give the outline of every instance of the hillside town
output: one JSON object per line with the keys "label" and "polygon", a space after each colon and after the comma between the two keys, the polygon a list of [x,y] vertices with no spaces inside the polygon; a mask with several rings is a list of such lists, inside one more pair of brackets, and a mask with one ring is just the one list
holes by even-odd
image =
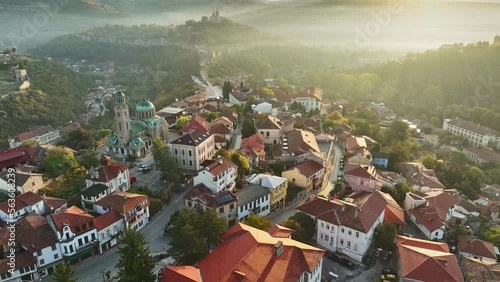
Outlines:
{"label": "hillside town", "polygon": [[[447,165],[457,165],[450,155],[462,156],[461,165],[474,165],[499,162],[500,132],[456,117],[445,120],[442,127],[431,130],[412,117],[400,117],[382,104],[368,102],[363,105],[353,105],[346,101],[331,101],[323,97],[323,90],[313,85],[292,94],[270,84],[263,92],[242,83],[224,93],[224,97],[211,98],[203,90],[159,110],[147,99],[138,102],[133,110],[129,109],[126,92],[108,81],[97,81],[85,102],[96,115],[105,110],[99,106],[104,99],[111,101],[115,127],[94,150],[98,162],[80,172],[82,185],[56,197],[45,195],[75,180],[68,170],[48,175],[47,166],[53,156],[63,155],[81,160],[81,152],[58,144],[64,137],[85,124],[74,124],[69,128],[40,127],[8,139],[11,148],[0,152],[0,191],[12,197],[0,204],[2,257],[1,281],[46,281],[60,262],[83,265],[118,248],[126,229],[147,230],[152,225],[158,233],[153,237],[167,254],[171,233],[168,217],[182,207],[202,215],[211,209],[227,226],[227,230],[208,254],[195,264],[181,265],[169,256],[156,262],[155,271],[158,281],[352,281],[499,281],[498,245],[485,239],[483,230],[497,227],[499,222],[499,186],[479,183],[481,189],[468,191],[446,185],[434,169]],[[354,119],[361,112],[377,116],[385,138],[423,145],[433,149],[432,153],[446,152],[444,159],[417,158],[400,162],[398,156],[380,137],[367,135],[342,120]],[[159,157],[160,144],[177,168],[167,173]],[[157,194],[145,193],[137,186],[170,195],[170,199],[159,201]],[[102,270],[103,281],[113,281],[116,268]],[[265,229],[253,224],[256,219],[273,223]],[[15,254],[15,270],[9,268],[9,254]],[[310,237],[298,236],[298,232],[311,233]]]}

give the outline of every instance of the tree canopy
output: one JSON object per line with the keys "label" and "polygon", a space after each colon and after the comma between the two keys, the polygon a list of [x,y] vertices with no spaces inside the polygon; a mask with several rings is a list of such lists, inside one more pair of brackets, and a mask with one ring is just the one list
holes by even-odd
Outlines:
{"label": "tree canopy", "polygon": [[156,281],[156,277],[153,273],[153,269],[155,264],[149,253],[149,249],[146,247],[147,243],[142,233],[132,228],[124,231],[118,251],[120,258],[118,265],[118,277],[119,281],[150,282]]}
{"label": "tree canopy", "polygon": [[243,223],[256,228],[267,232],[272,226],[273,224],[270,220],[265,217],[250,213],[247,218],[243,221]]}
{"label": "tree canopy", "polygon": [[47,152],[47,155],[44,157],[41,168],[50,177],[55,177],[60,175],[72,168],[77,167],[78,163],[73,153],[70,149],[60,146],[56,146]]}
{"label": "tree canopy", "polygon": [[56,282],[75,282],[78,280],[77,279],[73,277],[74,271],[72,265],[64,262],[61,262],[54,267],[54,271],[53,275]]}
{"label": "tree canopy", "polygon": [[375,246],[383,249],[391,251],[394,250],[395,246],[395,239],[397,234],[397,230],[396,225],[390,222],[383,222],[382,224],[378,226],[375,232],[374,240],[375,242]]}

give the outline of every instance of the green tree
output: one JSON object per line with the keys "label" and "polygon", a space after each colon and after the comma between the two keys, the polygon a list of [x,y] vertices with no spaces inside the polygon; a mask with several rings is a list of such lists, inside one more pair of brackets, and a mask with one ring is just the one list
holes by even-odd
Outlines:
{"label": "green tree", "polygon": [[270,220],[265,217],[257,215],[250,213],[246,219],[242,222],[245,224],[256,228],[267,232],[272,226],[273,224]]}
{"label": "green tree", "polygon": [[243,122],[241,133],[242,133],[242,137],[245,138],[250,136],[256,133],[256,128],[254,124],[253,119],[249,117],[246,117]]}
{"label": "green tree", "polygon": [[161,138],[155,138],[153,141],[153,146],[152,151],[155,164],[157,168],[159,168],[162,173],[162,179],[172,183],[179,183],[183,178],[183,173],[181,169],[180,169],[176,160],[170,153],[167,147],[164,142]]}
{"label": "green tree", "polygon": [[393,187],[384,185],[381,189],[382,192],[390,194],[393,199],[401,206],[403,206],[404,201],[408,192],[411,192],[415,190],[410,186],[410,185],[405,182],[401,183],[399,183],[394,186]]}
{"label": "green tree", "polygon": [[233,89],[233,85],[229,81],[224,81],[222,91],[223,97],[227,102],[229,99],[229,95]]}
{"label": "green tree", "polygon": [[60,146],[56,146],[56,147],[48,151],[47,155],[44,157],[41,168],[50,177],[54,177],[58,176],[62,174],[66,171],[78,165],[78,163],[73,153],[70,149]]}
{"label": "green tree", "polygon": [[422,157],[418,160],[427,168],[430,169],[434,169],[434,168],[437,164],[438,161],[437,160],[434,156],[430,155],[427,155]]}
{"label": "green tree", "polygon": [[482,239],[489,242],[493,243],[496,247],[500,247],[500,227],[487,227],[481,234]]}
{"label": "green tree", "polygon": [[176,128],[177,130],[181,130],[183,129],[185,124],[193,117],[190,116],[184,116],[177,118],[176,123]]}
{"label": "green tree", "polygon": [[238,173],[240,177],[249,174],[250,168],[250,163],[247,157],[236,152],[234,152],[231,156],[231,161],[238,166]]}
{"label": "green tree", "polygon": [[153,273],[153,269],[155,264],[149,253],[149,250],[146,246],[147,243],[144,237],[144,235],[135,229],[125,229],[118,252],[120,255],[120,259],[118,265],[118,277],[119,281],[150,282],[156,281],[156,278]]}
{"label": "green tree", "polygon": [[36,140],[32,139],[27,139],[29,140],[25,140],[21,142],[23,146],[24,145],[29,145],[30,147],[34,147],[38,146],[38,142]]}
{"label": "green tree", "polygon": [[303,234],[305,237],[306,242],[312,240],[313,237],[315,233],[316,227],[316,225],[315,220],[306,214],[301,212],[299,212],[289,218],[291,220],[298,222],[300,226],[304,229],[304,233]]}
{"label": "green tree", "polygon": [[281,175],[282,173],[285,168],[285,162],[284,162],[280,160],[270,164],[270,167],[274,175],[282,176]]}
{"label": "green tree", "polygon": [[292,219],[289,219],[285,221],[280,223],[280,225],[294,230],[295,231],[291,234],[292,239],[305,243],[310,243],[306,230],[300,225],[300,223]]}
{"label": "green tree", "polygon": [[204,237],[206,245],[210,250],[214,248],[221,243],[221,236],[227,232],[227,223],[225,218],[220,217],[214,209],[208,209],[201,215],[200,222],[200,229],[203,237]]}
{"label": "green tree", "polygon": [[385,140],[386,144],[390,144],[394,141],[405,141],[410,138],[410,136],[409,125],[405,122],[399,120],[395,120],[394,122],[393,120],[391,127],[386,130],[385,133]]}
{"label": "green tree", "polygon": [[390,222],[384,222],[376,228],[374,239],[376,247],[391,251],[394,250],[395,246],[395,238],[397,234],[397,230],[396,225]]}
{"label": "green tree", "polygon": [[98,167],[99,165],[98,153],[97,152],[84,149],[85,150],[80,150],[78,153],[77,161],[79,165],[85,167],[86,169],[90,169],[92,167]]}
{"label": "green tree", "polygon": [[85,149],[89,150],[94,148],[95,141],[94,137],[91,132],[87,128],[80,127],[64,135],[63,136],[58,144],[64,146],[68,147],[75,150],[80,150]]}
{"label": "green tree", "polygon": [[247,114],[253,113],[252,105],[256,104],[256,100],[254,96],[250,96],[248,100],[246,101],[245,106],[243,110],[244,113]]}
{"label": "green tree", "polygon": [[64,262],[62,262],[55,266],[54,271],[54,280],[57,282],[75,282],[78,280],[77,279],[73,277],[74,271],[74,270],[71,264],[68,264]]}

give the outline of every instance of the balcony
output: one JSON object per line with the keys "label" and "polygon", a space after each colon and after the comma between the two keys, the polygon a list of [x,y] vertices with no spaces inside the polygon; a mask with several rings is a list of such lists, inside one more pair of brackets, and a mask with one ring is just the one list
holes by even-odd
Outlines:
{"label": "balcony", "polygon": [[142,208],[143,207],[139,205],[135,207],[135,212],[137,216],[142,216],[144,213],[144,209]]}

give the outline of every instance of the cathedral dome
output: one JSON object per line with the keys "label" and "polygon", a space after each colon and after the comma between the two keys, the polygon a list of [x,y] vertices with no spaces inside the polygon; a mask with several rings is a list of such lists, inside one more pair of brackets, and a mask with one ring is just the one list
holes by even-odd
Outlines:
{"label": "cathedral dome", "polygon": [[155,107],[153,103],[145,99],[145,100],[140,101],[136,106],[136,111],[154,111],[155,109]]}
{"label": "cathedral dome", "polygon": [[116,99],[124,98],[126,96],[122,93],[124,92],[118,91],[116,92],[115,92],[113,96],[114,96],[115,100]]}

